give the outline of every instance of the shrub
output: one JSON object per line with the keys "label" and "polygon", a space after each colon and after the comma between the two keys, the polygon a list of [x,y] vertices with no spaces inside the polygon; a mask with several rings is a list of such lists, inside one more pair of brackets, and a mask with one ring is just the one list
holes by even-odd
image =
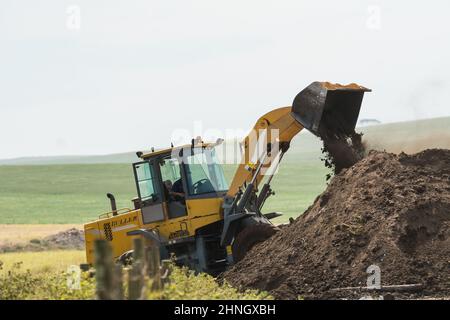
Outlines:
{"label": "shrub", "polygon": [[189,299],[196,300],[213,300],[217,299],[232,300],[250,300],[273,299],[268,293],[255,290],[248,290],[241,292],[234,288],[226,282],[220,284],[211,276],[205,273],[197,274],[185,267],[181,268],[173,267],[168,283],[164,287],[162,291],[158,292],[150,292],[147,297],[150,299],[183,300]]}
{"label": "shrub", "polygon": [[[30,270],[22,271],[22,263],[15,263],[12,267],[0,276],[0,300],[44,299],[45,300],[64,300],[95,299],[95,278],[90,276],[88,272],[82,273],[80,281],[80,289],[70,289],[67,284],[68,273],[64,272],[36,272],[32,273]],[[170,276],[162,291],[147,292],[147,299],[154,299],[176,300],[189,299],[203,300],[212,299],[224,299],[228,300],[243,299],[273,299],[268,293],[252,290],[248,290],[241,292],[232,287],[227,283],[220,284],[212,277],[206,274],[197,274],[186,268],[180,268],[172,266]],[[0,271],[2,268],[3,264],[0,260]],[[151,287],[151,279],[149,282],[147,287]]]}
{"label": "shrub", "polygon": [[[46,299],[51,300],[78,299],[91,299],[95,297],[95,282],[86,274],[82,274],[80,282],[80,290],[72,290],[67,287],[67,275],[65,272],[47,273],[33,273],[29,270],[21,271],[22,263],[15,263],[7,272],[0,277],[0,300]],[[0,260],[0,271],[3,264]]]}

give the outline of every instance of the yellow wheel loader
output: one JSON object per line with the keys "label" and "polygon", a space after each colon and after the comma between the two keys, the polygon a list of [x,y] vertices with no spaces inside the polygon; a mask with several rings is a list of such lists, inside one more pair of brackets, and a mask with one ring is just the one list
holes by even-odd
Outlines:
{"label": "yellow wheel loader", "polygon": [[253,129],[242,143],[242,159],[229,186],[216,156],[216,147],[222,142],[204,143],[199,139],[193,139],[191,144],[148,153],[136,152],[140,160],[133,164],[133,168],[138,197],[133,200],[134,209],[117,209],[113,194],[107,195],[111,202],[112,211],[101,216],[98,220],[84,225],[86,244],[87,264],[94,264],[94,240],[105,239],[111,243],[114,257],[125,263],[132,254],[133,237],[144,237],[159,247],[162,260],[173,256],[178,264],[187,266],[199,272],[214,274],[221,272],[229,265],[242,259],[251,247],[273,235],[279,229],[269,221],[281,214],[275,212],[263,213],[262,208],[267,198],[273,194],[270,184],[278,165],[289,148],[291,139],[304,128],[319,136],[329,135],[340,136],[354,132],[364,93],[371,90],[355,84],[345,86],[323,82],[314,82],[298,94],[293,101],[293,106],[274,109],[258,119]]}

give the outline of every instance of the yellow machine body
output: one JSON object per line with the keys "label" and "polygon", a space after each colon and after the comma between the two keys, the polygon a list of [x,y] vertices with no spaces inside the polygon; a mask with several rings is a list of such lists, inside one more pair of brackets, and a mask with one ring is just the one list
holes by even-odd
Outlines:
{"label": "yellow machine body", "polygon": [[102,239],[110,241],[113,249],[113,256],[116,258],[133,248],[133,239],[139,235],[132,236],[126,235],[129,231],[141,229],[147,229],[158,230],[159,234],[170,240],[178,239],[195,235],[197,229],[221,220],[223,217],[221,213],[223,198],[209,198],[211,199],[186,200],[187,216],[170,219],[168,217],[167,206],[163,206],[165,219],[162,221],[146,224],[143,221],[141,209],[131,210],[125,210],[113,217],[112,212],[106,214],[105,218],[84,225],[87,263],[94,264],[94,240]]}

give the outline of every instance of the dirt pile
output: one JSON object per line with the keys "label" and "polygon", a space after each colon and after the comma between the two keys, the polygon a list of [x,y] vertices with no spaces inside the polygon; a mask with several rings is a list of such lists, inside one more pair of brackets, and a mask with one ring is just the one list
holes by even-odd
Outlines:
{"label": "dirt pile", "polygon": [[361,297],[361,292],[337,292],[331,289],[345,287],[366,286],[368,275],[366,271],[369,266],[376,265],[381,268],[381,285],[423,284],[423,289],[416,293],[402,293],[403,297],[450,296],[450,150],[431,149],[414,155],[397,155],[374,151],[350,168],[333,177],[326,191],[316,199],[312,206],[289,226],[284,228],[267,241],[254,247],[246,257],[223,275],[232,285],[244,288],[256,288],[269,291],[280,299],[315,298]]}
{"label": "dirt pile", "polygon": [[0,253],[8,252],[25,251],[39,251],[59,249],[84,249],[84,235],[83,231],[75,228],[72,228],[53,235],[51,235],[41,239],[33,239],[26,243],[20,244],[5,244],[0,246]]}
{"label": "dirt pile", "polygon": [[44,238],[42,242],[46,244],[51,247],[54,247],[68,249],[84,249],[84,231],[74,228],[70,229]]}

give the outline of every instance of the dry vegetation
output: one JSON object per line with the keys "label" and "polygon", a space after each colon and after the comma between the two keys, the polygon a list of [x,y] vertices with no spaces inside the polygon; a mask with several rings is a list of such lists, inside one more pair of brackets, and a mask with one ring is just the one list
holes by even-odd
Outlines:
{"label": "dry vegetation", "polygon": [[85,252],[82,250],[56,250],[54,251],[30,252],[16,252],[0,254],[0,259],[3,263],[3,270],[0,270],[0,275],[5,275],[5,273],[16,265],[20,265],[20,268],[16,268],[16,271],[21,272],[28,270],[34,273],[59,272],[64,271],[71,265],[78,265],[84,262],[85,258]]}

